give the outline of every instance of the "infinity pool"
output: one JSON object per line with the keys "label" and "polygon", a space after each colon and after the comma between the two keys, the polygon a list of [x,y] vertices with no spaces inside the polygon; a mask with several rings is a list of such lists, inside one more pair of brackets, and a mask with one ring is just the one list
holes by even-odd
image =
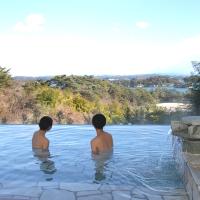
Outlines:
{"label": "infinity pool", "polygon": [[31,147],[32,133],[38,129],[38,125],[0,125],[0,182],[21,180],[29,182],[34,181],[80,182],[89,183],[103,183],[119,185],[143,185],[155,188],[183,188],[181,178],[176,169],[175,162],[173,158],[171,137],[168,133],[170,128],[169,126],[145,125],[121,126],[107,126],[105,130],[112,133],[114,141],[114,150],[112,154],[99,157],[95,157],[91,155],[90,146],[90,140],[95,136],[95,132],[92,126],[84,125],[54,125],[51,131],[47,133],[50,143],[50,149],[51,157],[42,159],[34,156]]}

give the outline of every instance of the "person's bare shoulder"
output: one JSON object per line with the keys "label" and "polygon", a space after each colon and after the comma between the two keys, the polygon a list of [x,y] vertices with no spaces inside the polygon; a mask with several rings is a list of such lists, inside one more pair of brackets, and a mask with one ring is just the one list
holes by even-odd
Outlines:
{"label": "person's bare shoulder", "polygon": [[104,132],[106,135],[107,136],[110,138],[112,138],[112,135],[110,133],[106,132]]}
{"label": "person's bare shoulder", "polygon": [[35,131],[32,137],[32,148],[37,148],[38,146],[37,142],[38,144],[38,139],[37,132],[38,134],[37,130],[36,133]]}
{"label": "person's bare shoulder", "polygon": [[96,143],[98,140],[98,138],[96,137],[94,138],[90,141],[91,145],[97,144]]}
{"label": "person's bare shoulder", "polygon": [[106,132],[105,133],[108,140],[109,141],[110,141],[112,147],[113,145],[113,139],[111,134]]}
{"label": "person's bare shoulder", "polygon": [[36,141],[34,140],[36,140],[38,131],[37,131],[33,133],[32,140],[32,144],[33,146]]}
{"label": "person's bare shoulder", "polygon": [[38,132],[39,131],[35,131],[33,134],[33,138],[36,137],[36,136]]}
{"label": "person's bare shoulder", "polygon": [[92,139],[91,142],[91,147],[92,153],[97,154],[99,153],[99,147],[98,149],[99,144],[98,146],[98,140],[100,140],[96,137]]}
{"label": "person's bare shoulder", "polygon": [[49,147],[49,140],[45,137],[44,141],[43,142],[43,149],[48,149]]}

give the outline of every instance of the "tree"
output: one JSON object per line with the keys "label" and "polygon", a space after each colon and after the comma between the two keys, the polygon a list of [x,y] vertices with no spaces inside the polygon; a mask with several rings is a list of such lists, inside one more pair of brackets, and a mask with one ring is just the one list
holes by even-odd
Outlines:
{"label": "tree", "polygon": [[9,73],[10,69],[6,69],[6,68],[0,66],[0,88],[6,87],[9,86],[12,79]]}
{"label": "tree", "polygon": [[74,107],[76,110],[76,111],[85,113],[89,113],[92,107],[88,101],[79,95],[75,96],[73,99],[73,103]]}
{"label": "tree", "polygon": [[193,106],[193,110],[194,114],[199,115],[200,115],[200,62],[194,61],[192,61],[192,63],[194,70],[194,74],[192,80],[191,78],[192,82],[192,97],[191,101]]}
{"label": "tree", "polygon": [[36,97],[38,102],[43,105],[51,108],[55,108],[57,101],[58,103],[59,97],[59,90],[54,89],[50,88],[46,87],[48,88],[44,87],[46,88],[41,89],[37,95],[37,97]]}

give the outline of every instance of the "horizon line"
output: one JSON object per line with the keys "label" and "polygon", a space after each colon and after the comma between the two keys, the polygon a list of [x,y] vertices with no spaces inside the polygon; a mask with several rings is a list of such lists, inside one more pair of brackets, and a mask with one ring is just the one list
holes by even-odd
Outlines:
{"label": "horizon line", "polygon": [[162,75],[162,76],[166,75],[183,76],[188,76],[192,74],[188,73],[147,73],[141,74],[143,73],[140,73],[136,74],[63,74],[47,75],[32,75],[34,76],[28,75],[12,75],[10,76],[14,78],[17,77],[48,77],[61,76],[65,75],[66,76],[92,76],[96,77],[101,76],[114,76],[118,77],[123,76],[135,76],[152,75]]}

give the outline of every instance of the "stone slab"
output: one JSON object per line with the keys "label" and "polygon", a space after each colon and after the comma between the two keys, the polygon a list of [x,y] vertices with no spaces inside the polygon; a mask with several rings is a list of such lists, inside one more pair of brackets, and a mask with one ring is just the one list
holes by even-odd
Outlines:
{"label": "stone slab", "polygon": [[176,136],[176,133],[183,132],[187,132],[188,128],[188,125],[187,125],[180,121],[171,121],[171,127],[173,132],[171,133],[174,134],[174,132]]}
{"label": "stone slab", "polygon": [[0,200],[30,200],[30,198],[10,198],[4,197],[6,198],[0,198]]}
{"label": "stone slab", "polygon": [[19,200],[17,199],[23,200],[27,200],[28,199],[29,200],[31,198],[27,197],[26,197],[19,195],[16,196],[15,197],[14,195],[13,200]]}
{"label": "stone slab", "polygon": [[200,125],[196,126],[198,125],[192,125],[188,127],[188,134],[190,138],[199,139],[200,139]]}
{"label": "stone slab", "polygon": [[6,181],[2,183],[4,189],[5,188],[15,188],[20,186],[21,187],[28,187],[28,188],[32,187],[36,187],[38,185],[37,182],[32,182],[18,181]]}
{"label": "stone slab", "polygon": [[61,183],[60,185],[60,189],[64,189],[70,191],[76,192],[92,190],[99,190],[97,189],[101,186],[97,184],[78,183]]}
{"label": "stone slab", "polygon": [[121,185],[122,186],[114,185],[110,185],[105,184],[101,185],[99,189],[100,189],[100,190],[105,192],[106,191],[121,190],[121,191],[124,190],[122,191],[133,190],[131,189],[135,188],[135,186],[131,186],[129,185],[125,186]]}
{"label": "stone slab", "polygon": [[21,195],[29,197],[39,197],[41,195],[42,191],[40,187],[30,187],[32,188],[20,187],[19,186],[16,188],[6,188],[0,189],[0,196],[3,195],[13,195],[18,196],[16,195]]}
{"label": "stone slab", "polygon": [[187,196],[164,196],[164,198],[163,196],[164,200],[189,200]]}
{"label": "stone slab", "polygon": [[197,126],[195,125],[200,125],[200,116],[186,116],[188,117],[183,117],[182,120],[183,123],[187,125],[192,125]]}
{"label": "stone slab", "polygon": [[63,190],[49,189],[50,190],[45,190],[42,194],[40,198],[40,200],[76,200],[74,193],[72,192],[67,191]]}
{"label": "stone slab", "polygon": [[131,195],[130,191],[114,191],[112,192],[113,198],[115,200],[131,200]]}
{"label": "stone slab", "polygon": [[83,191],[77,192],[77,196],[85,196],[96,195],[97,193],[97,195],[102,193],[98,190],[95,191],[95,190],[91,191]]}
{"label": "stone slab", "polygon": [[145,195],[143,194],[134,194],[133,192],[132,197],[132,199],[146,199]]}
{"label": "stone slab", "polygon": [[148,200],[163,200],[162,196],[158,195],[147,195]]}
{"label": "stone slab", "polygon": [[84,197],[78,197],[77,200],[112,200],[112,195],[110,194],[104,194],[100,195],[95,195]]}

